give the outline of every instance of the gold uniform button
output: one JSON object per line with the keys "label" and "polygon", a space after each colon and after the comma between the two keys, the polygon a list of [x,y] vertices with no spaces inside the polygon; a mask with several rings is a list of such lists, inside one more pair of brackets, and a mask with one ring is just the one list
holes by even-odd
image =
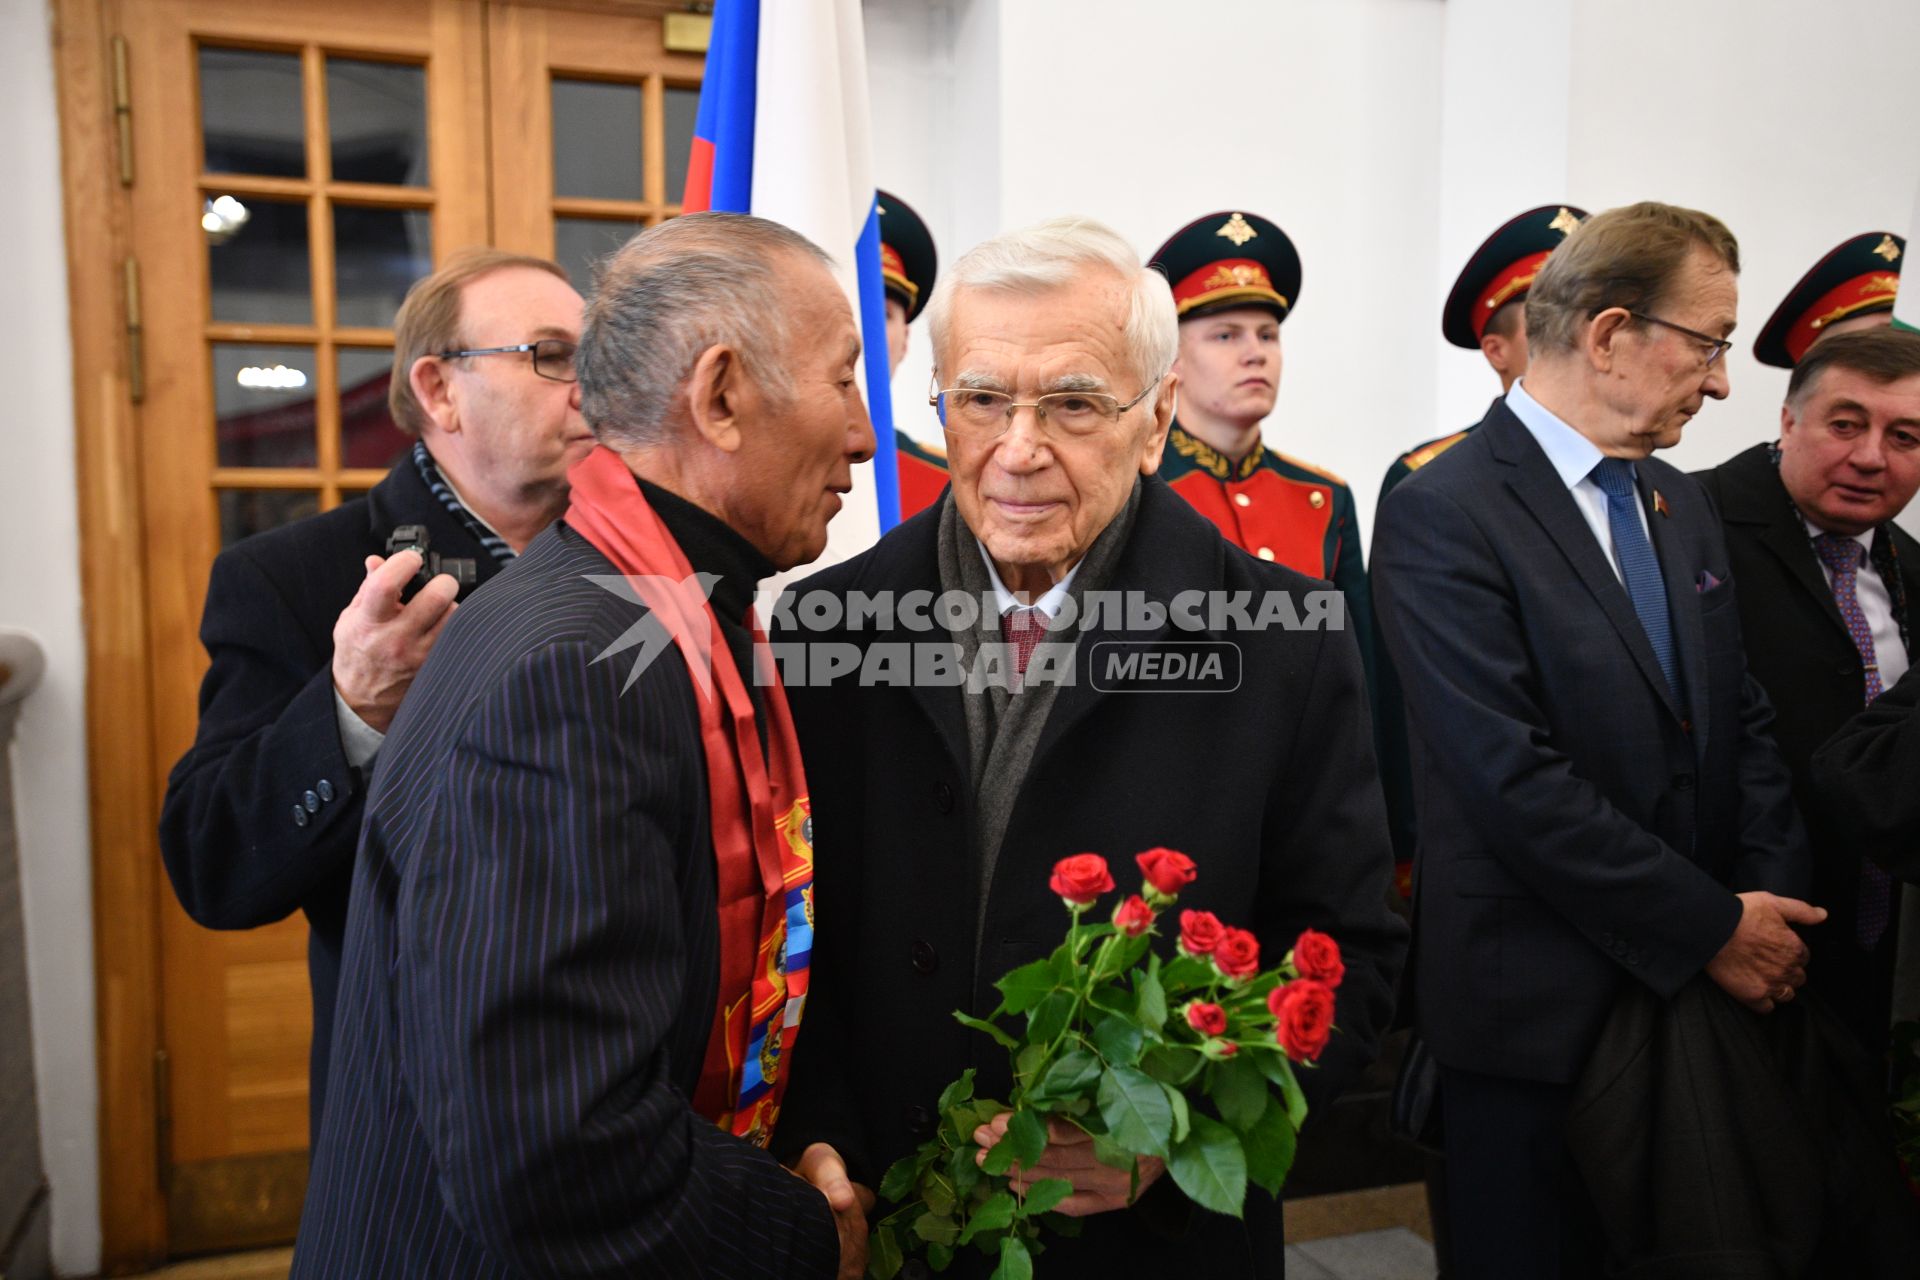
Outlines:
{"label": "gold uniform button", "polygon": [[1326,500],[1324,495],[1320,490],[1311,490],[1309,496],[1310,506],[1317,510],[1324,506]]}
{"label": "gold uniform button", "polygon": [[1256,553],[1259,558],[1265,561],[1275,561],[1275,555],[1271,548],[1263,546],[1258,548]]}
{"label": "gold uniform button", "polygon": [[1243,492],[1234,494],[1234,502],[1239,506],[1243,508],[1251,506],[1251,500],[1249,496]]}

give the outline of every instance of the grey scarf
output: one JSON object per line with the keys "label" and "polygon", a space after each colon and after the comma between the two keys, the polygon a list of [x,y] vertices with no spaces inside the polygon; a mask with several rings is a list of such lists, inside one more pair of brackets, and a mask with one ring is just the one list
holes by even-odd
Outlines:
{"label": "grey scarf", "polygon": [[[962,691],[974,796],[973,849],[979,886],[976,955],[995,866],[1009,820],[1057,693],[1058,683],[1044,679],[1013,692],[998,686]],[[998,616],[991,612],[994,590],[976,538],[961,519],[950,497],[942,509],[938,534],[938,563],[941,591],[958,591],[989,603],[974,626],[950,632],[960,651],[963,670],[974,671],[982,647],[1005,645]],[[1141,484],[1137,479],[1127,502],[1086,553],[1069,591],[1078,618],[1086,593],[1105,589],[1120,553],[1128,541],[1140,498]],[[1078,628],[1043,637],[1030,662],[1030,672],[1049,664],[1062,673],[1071,673]]]}

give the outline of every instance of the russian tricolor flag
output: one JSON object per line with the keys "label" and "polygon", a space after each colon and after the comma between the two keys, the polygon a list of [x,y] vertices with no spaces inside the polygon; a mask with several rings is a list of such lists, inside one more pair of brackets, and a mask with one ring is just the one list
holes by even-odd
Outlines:
{"label": "russian tricolor flag", "polygon": [[866,397],[876,437],[875,463],[857,470],[854,490],[831,528],[823,564],[855,554],[899,520],[898,474],[894,440],[861,0],[717,0],[683,205],[686,212],[713,210],[748,212],[779,222],[807,236],[831,255],[863,331]]}

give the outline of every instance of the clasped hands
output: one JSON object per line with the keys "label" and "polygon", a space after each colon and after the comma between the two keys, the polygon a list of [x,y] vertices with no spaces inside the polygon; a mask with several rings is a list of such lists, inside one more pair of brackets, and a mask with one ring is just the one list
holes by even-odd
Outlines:
{"label": "clasped hands", "polygon": [[1828,911],[1799,900],[1762,892],[1739,893],[1742,914],[1733,934],[1706,967],[1707,974],[1729,994],[1755,1012],[1766,1013],[1793,999],[1797,989],[1805,983],[1809,948],[1791,926],[1818,924],[1826,919]]}
{"label": "clasped hands", "polygon": [[[1046,1151],[1032,1169],[1012,1168],[1009,1182],[1018,1195],[1033,1183],[1050,1178],[1064,1179],[1075,1189],[1053,1210],[1068,1216],[1086,1216],[1129,1206],[1136,1197],[1133,1173],[1104,1164],[1095,1157],[1092,1137],[1076,1126],[1050,1118]],[[859,1280],[865,1270],[869,1230],[867,1215],[877,1203],[873,1191],[852,1181],[838,1152],[826,1143],[815,1143],[805,1149],[792,1171],[821,1191],[834,1215],[840,1242],[842,1280]],[[981,1148],[976,1160],[984,1161],[987,1151],[1004,1139],[1011,1113],[1004,1113],[976,1129],[972,1138]],[[1166,1172],[1163,1160],[1147,1156],[1138,1161],[1138,1192],[1143,1192]]]}
{"label": "clasped hands", "polygon": [[793,1172],[821,1191],[833,1213],[840,1246],[839,1280],[861,1280],[866,1271],[869,1231],[866,1215],[877,1203],[873,1191],[852,1181],[843,1160],[834,1147],[825,1143],[814,1143],[807,1147],[792,1168]]}
{"label": "clasped hands", "polygon": [[[1092,1136],[1073,1124],[1049,1118],[1046,1151],[1030,1170],[1015,1165],[1010,1170],[1010,1184],[1016,1194],[1023,1194],[1029,1185],[1047,1179],[1063,1179],[1074,1189],[1053,1211],[1076,1218],[1127,1207],[1137,1199],[1132,1172],[1103,1163],[1095,1156]],[[972,1138],[981,1149],[975,1161],[984,1162],[987,1152],[1005,1138],[1012,1112],[1004,1112],[975,1130]],[[1138,1160],[1138,1193],[1144,1193],[1165,1171],[1164,1161],[1150,1156]]]}

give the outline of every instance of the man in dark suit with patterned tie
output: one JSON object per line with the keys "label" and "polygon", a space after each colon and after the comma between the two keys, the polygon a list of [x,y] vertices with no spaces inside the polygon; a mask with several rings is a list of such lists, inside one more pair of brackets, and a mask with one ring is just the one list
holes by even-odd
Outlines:
{"label": "man in dark suit with patterned tie", "polygon": [[1756,445],[1699,477],[1719,505],[1738,593],[1749,670],[1765,689],[1776,711],[1774,734],[1791,769],[1814,851],[1813,898],[1832,912],[1828,922],[1809,931],[1809,986],[1839,1013],[1875,1058],[1887,1048],[1894,959],[1900,934],[1891,879],[1843,833],[1846,815],[1837,814],[1809,777],[1811,756],[1840,727],[1897,682],[1909,667],[1913,603],[1920,598],[1920,544],[1893,522],[1920,488],[1920,334],[1881,327],[1822,337],[1800,356],[1790,380],[1777,443]]}
{"label": "man in dark suit with patterned tie", "polygon": [[1650,454],[1673,444],[1704,401],[1729,392],[1723,357],[1736,319],[1738,248],[1727,228],[1706,214],[1648,202],[1595,215],[1567,237],[1536,276],[1528,301],[1529,372],[1473,434],[1395,489],[1381,508],[1374,567],[1386,638],[1405,683],[1416,767],[1415,1021],[1440,1068],[1455,1265],[1474,1278],[1599,1274],[1606,1251],[1562,1134],[1573,1085],[1627,983],[1669,997],[1702,974],[1752,1010],[1769,1011],[1805,981],[1806,949],[1791,928],[1823,915],[1798,899],[1808,876],[1806,845],[1762,692],[1745,674],[1732,570],[1718,521],[1699,485]]}
{"label": "man in dark suit with patterned tie", "polygon": [[567,514],[450,623],[393,723],[372,785],[350,906],[331,1085],[293,1267],[295,1276],[859,1276],[866,1252],[863,1198],[825,1145],[798,1152],[793,1175],[768,1154],[806,1001],[813,937],[811,801],[782,687],[757,675],[752,597],[759,578],[818,556],[856,465],[875,445],[855,376],[860,344],[847,300],[818,248],[784,227],[744,215],[711,213],[676,219],[638,235],[608,263],[588,311],[579,353],[582,410],[601,444],[573,469]]}

